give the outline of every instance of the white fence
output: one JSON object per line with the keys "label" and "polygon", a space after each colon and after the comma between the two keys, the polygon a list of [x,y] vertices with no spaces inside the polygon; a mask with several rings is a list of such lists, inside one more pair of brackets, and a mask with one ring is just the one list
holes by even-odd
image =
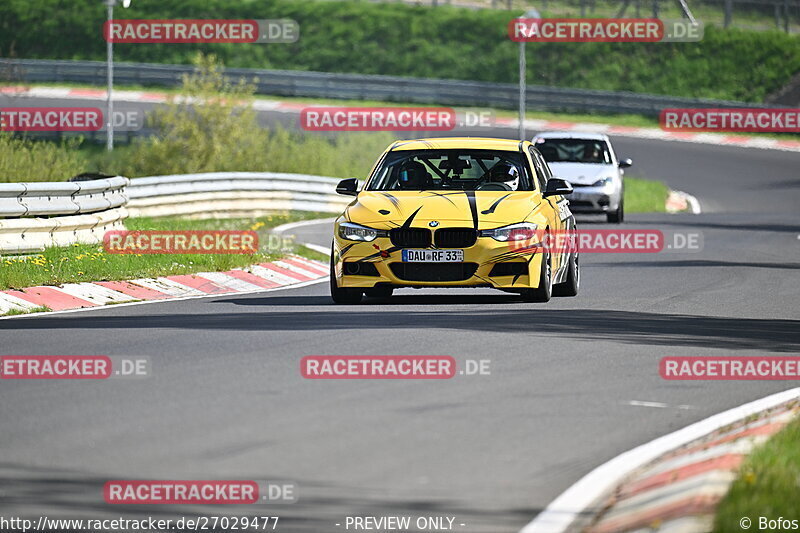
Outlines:
{"label": "white fence", "polygon": [[40,251],[49,246],[62,246],[77,242],[92,244],[101,242],[105,231],[124,229],[123,220],[128,216],[210,218],[252,217],[280,211],[291,210],[339,213],[353,199],[335,194],[337,178],[285,173],[219,172],[201,174],[158,176],[131,180],[121,177],[81,182],[0,184],[0,253],[28,253]]}

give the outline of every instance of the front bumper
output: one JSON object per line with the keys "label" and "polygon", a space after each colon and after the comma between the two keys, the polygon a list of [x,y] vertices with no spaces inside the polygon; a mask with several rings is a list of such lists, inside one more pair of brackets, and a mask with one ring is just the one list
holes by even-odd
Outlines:
{"label": "front bumper", "polygon": [[497,241],[490,237],[479,237],[473,246],[464,248],[464,263],[402,263],[402,249],[393,246],[389,238],[378,238],[370,242],[353,242],[335,236],[333,246],[333,266],[338,286],[344,288],[368,288],[378,286],[405,287],[489,287],[501,289],[525,289],[538,287],[542,254],[535,249],[515,250],[507,243]]}
{"label": "front bumper", "polygon": [[569,207],[572,212],[581,213],[603,213],[616,211],[618,209],[621,195],[618,189],[609,189],[603,186],[599,187],[587,186],[577,186],[573,185],[574,189],[573,193],[566,197],[569,202]]}

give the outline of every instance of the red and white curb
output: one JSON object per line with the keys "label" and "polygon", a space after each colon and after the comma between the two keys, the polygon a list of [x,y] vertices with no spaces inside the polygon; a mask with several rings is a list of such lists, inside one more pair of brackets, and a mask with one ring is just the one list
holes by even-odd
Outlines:
{"label": "red and white curb", "polygon": [[[800,398],[800,388],[793,388],[746,404],[713,416],[630,450],[595,468],[554,500],[541,513],[522,529],[520,533],[565,533],[571,531],[585,531],[587,520],[595,519],[592,532],[653,531],[652,525],[661,523],[659,532],[698,531],[694,526],[707,522],[708,502],[717,503],[733,480],[729,471],[742,461],[733,457],[744,455],[755,445],[782,427],[797,411],[797,403]],[[669,529],[663,529],[665,522],[671,522]],[[756,421],[748,421],[757,414]]]}
{"label": "red and white curb", "polygon": [[778,407],[759,419],[719,431],[662,457],[636,472],[619,485],[606,503],[606,509],[584,533],[622,533],[651,528],[660,532],[702,533],[713,529],[715,509],[737,477],[740,465],[749,453],[792,420],[798,413],[797,402],[792,402]]}
{"label": "red and white curb", "polygon": [[668,213],[677,213],[687,211],[691,212],[693,214],[698,214],[702,213],[699,201],[694,196],[682,191],[677,191],[671,190],[667,199],[665,208]]}
{"label": "red and white curb", "polygon": [[[549,130],[605,133],[609,135],[670,141],[717,145],[721,145],[800,152],[800,141],[775,139],[766,137],[742,135],[729,135],[717,133],[670,132],[655,128],[632,127],[595,123],[583,123],[529,119],[525,121],[526,130],[541,131]],[[107,92],[103,89],[83,88],[6,86],[0,88],[0,94],[12,97],[30,97],[64,99],[96,100],[105,101]],[[119,90],[114,92],[114,101],[128,102],[164,103],[168,100],[169,94],[158,92]],[[253,109],[299,114],[302,109],[310,105],[321,106],[310,103],[284,102],[276,100],[258,99],[253,102]],[[518,128],[518,118],[495,118],[492,127]]]}
{"label": "red and white curb", "polygon": [[122,281],[102,281],[91,283],[71,283],[58,286],[39,286],[16,290],[0,291],[0,314],[16,311],[25,313],[44,306],[53,311],[60,311],[95,308],[106,305],[162,300],[169,300],[230,294],[262,292],[290,286],[297,286],[319,281],[329,276],[327,264],[292,255],[275,262],[258,264],[242,269],[235,269],[225,272],[206,272]]}

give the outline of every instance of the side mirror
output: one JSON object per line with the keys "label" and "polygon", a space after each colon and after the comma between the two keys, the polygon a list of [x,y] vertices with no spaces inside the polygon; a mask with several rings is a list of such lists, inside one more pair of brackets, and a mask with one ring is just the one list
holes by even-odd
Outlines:
{"label": "side mirror", "polygon": [[633,163],[632,159],[628,158],[625,159],[621,160],[620,159],[619,164],[618,163],[619,168],[627,168],[632,167]]}
{"label": "side mirror", "polygon": [[573,188],[570,183],[562,179],[553,177],[548,180],[542,196],[545,197],[556,195],[567,195],[573,193]]}
{"label": "side mirror", "polygon": [[353,196],[357,196],[358,192],[358,180],[355,178],[350,178],[339,181],[335,191],[339,194]]}

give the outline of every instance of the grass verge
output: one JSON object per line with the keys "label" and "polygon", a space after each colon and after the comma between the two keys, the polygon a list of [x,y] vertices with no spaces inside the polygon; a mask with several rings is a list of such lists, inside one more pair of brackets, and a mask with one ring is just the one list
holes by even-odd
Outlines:
{"label": "grass verge", "polygon": [[40,254],[23,257],[10,257],[0,258],[0,290],[17,289],[39,285],[58,285],[69,283],[120,280],[194,273],[204,271],[222,271],[249,266],[256,263],[273,261],[290,252],[318,259],[321,254],[296,245],[286,250],[265,250],[264,231],[285,223],[301,220],[326,217],[331,215],[311,212],[289,212],[252,219],[192,220],[176,218],[132,218],[125,222],[128,230],[159,230],[166,231],[189,230],[254,230],[261,234],[260,252],[252,254],[107,254],[101,245],[76,244],[69,247],[50,247]]}
{"label": "grass verge", "polygon": [[743,463],[738,477],[717,509],[713,532],[718,533],[726,533],[734,531],[741,531],[740,520],[744,517],[749,518],[754,526],[758,526],[759,518],[777,519],[781,517],[792,519],[800,518],[797,514],[798,506],[797,493],[800,476],[800,448],[797,444],[800,440],[800,419],[795,419],[763,445],[757,448]]}
{"label": "grass verge", "polygon": [[630,177],[625,177],[625,188],[624,195],[625,209],[626,213],[641,213],[666,212],[666,201],[669,194],[669,188],[662,182]]}
{"label": "grass verge", "polygon": [[6,312],[7,313],[0,314],[0,317],[14,316],[26,314],[48,312],[52,310],[45,306],[40,306],[27,310],[22,310],[12,309]]}

